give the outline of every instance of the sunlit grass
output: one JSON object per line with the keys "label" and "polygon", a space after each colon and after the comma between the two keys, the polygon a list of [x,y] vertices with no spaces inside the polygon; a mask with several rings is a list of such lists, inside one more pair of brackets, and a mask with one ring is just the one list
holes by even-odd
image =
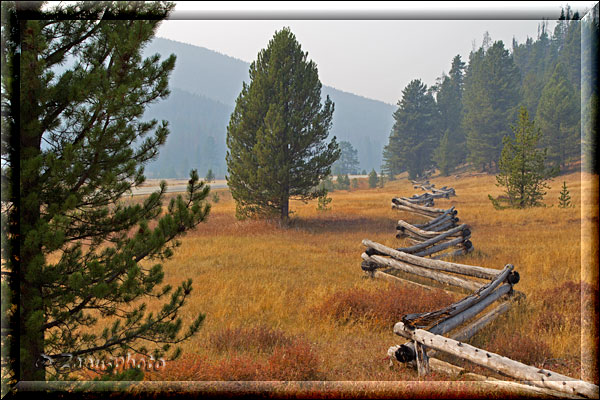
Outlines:
{"label": "sunlit grass", "polygon": [[[235,220],[235,204],[227,190],[217,190],[221,200],[213,205],[208,221],[183,237],[172,259],[164,263],[165,283],[176,285],[188,277],[194,280],[194,290],[181,315],[188,324],[199,312],[207,315],[199,334],[183,344],[183,359],[168,365],[164,372],[150,374],[146,379],[284,379],[286,373],[293,377],[317,377],[324,380],[416,380],[416,373],[408,368],[389,370],[385,358],[388,347],[404,341],[393,334],[388,320],[370,314],[348,318],[340,307],[361,302],[351,297],[363,293],[371,299],[394,290],[413,290],[418,303],[430,303],[429,295],[408,287],[400,288],[386,282],[365,279],[360,267],[361,241],[365,238],[395,247],[402,244],[395,236],[395,226],[398,219],[416,223],[424,219],[391,209],[391,197],[422,193],[404,178],[386,183],[385,188],[369,189],[364,179],[357,190],[332,192],[331,211],[316,211],[317,201],[291,203],[293,213],[289,226],[282,226],[276,221]],[[436,201],[436,208],[456,207],[460,221],[470,225],[475,252],[455,259],[462,263],[500,269],[506,264],[513,264],[522,278],[516,288],[527,296],[521,304],[475,337],[472,343],[502,353],[502,345],[518,360],[521,344],[524,361],[539,362],[538,357],[564,360],[563,373],[579,377],[580,341],[579,306],[576,293],[567,294],[569,301],[557,301],[557,296],[581,281],[581,219],[598,225],[598,214],[588,210],[595,200],[584,196],[586,204],[581,205],[581,190],[590,188],[590,175],[572,173],[553,180],[545,198],[546,207],[522,210],[495,210],[487,197],[501,194],[493,176],[457,177],[435,177],[430,181],[438,187],[447,186],[455,188],[457,196]],[[257,342],[250,340],[253,333],[265,331],[284,339],[284,344],[256,351]],[[563,179],[567,182],[575,208],[559,209],[557,205]],[[378,304],[380,315],[393,315],[394,301]],[[287,351],[295,354],[297,371],[280,360]],[[231,339],[232,331],[243,336],[232,345],[214,345]],[[260,367],[252,372],[242,365],[250,360]],[[285,373],[274,373],[275,364]],[[184,373],[189,370],[210,372]],[[597,253],[596,242],[590,247]]]}

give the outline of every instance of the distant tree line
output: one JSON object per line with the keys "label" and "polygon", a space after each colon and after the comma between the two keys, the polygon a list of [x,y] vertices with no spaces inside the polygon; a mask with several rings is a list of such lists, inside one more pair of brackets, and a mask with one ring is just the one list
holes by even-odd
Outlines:
{"label": "distant tree line", "polygon": [[[563,10],[552,35],[547,34],[547,21],[539,25],[537,40],[529,38],[521,45],[513,40],[511,53],[501,40],[493,42],[487,31],[480,47],[470,53],[468,63],[463,62],[458,54],[453,58],[449,74],[444,74],[429,88],[419,79],[412,80],[404,89],[394,116],[395,122],[383,152],[383,172],[389,176],[405,172],[413,179],[422,175],[429,168],[438,167],[443,175],[449,175],[459,165],[466,163],[481,171],[498,172],[504,136],[515,138],[511,126],[518,118],[520,107],[524,106],[541,131],[539,146],[547,149],[547,163],[555,168],[563,167],[568,163],[581,157],[581,140],[580,101],[582,93],[581,81],[595,79],[595,68],[584,68],[582,80],[581,43],[582,25],[590,38],[598,31],[597,17],[591,24],[580,24],[579,16],[568,7]],[[584,144],[591,154],[595,147],[595,105],[597,101],[597,85],[590,85],[584,93],[583,103],[592,116],[584,121]],[[597,39],[593,38],[593,44],[597,50]],[[584,52],[584,58],[594,56]]]}

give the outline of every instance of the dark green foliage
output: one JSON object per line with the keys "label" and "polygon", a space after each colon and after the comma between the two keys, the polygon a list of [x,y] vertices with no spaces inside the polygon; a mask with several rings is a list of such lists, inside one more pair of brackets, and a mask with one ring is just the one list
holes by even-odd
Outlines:
{"label": "dark green foliage", "polygon": [[560,192],[558,208],[570,208],[575,206],[571,204],[571,197],[566,184],[566,181],[563,181],[563,186],[561,192]]}
{"label": "dark green foliage", "polygon": [[209,183],[214,181],[215,177],[213,172],[212,169],[209,169],[205,177],[206,181]]}
{"label": "dark green foliage", "polygon": [[465,78],[465,86],[463,98],[464,116],[463,125],[466,135],[466,141],[469,154],[468,159],[475,167],[485,170],[493,170],[498,162],[502,147],[502,138],[510,133],[510,122],[514,120],[516,108],[520,100],[520,73],[508,51],[504,47],[503,41],[497,41],[487,50],[482,46],[478,51],[470,53],[470,59]]}
{"label": "dark green foliage", "polygon": [[384,149],[384,169],[390,175],[400,173],[408,169],[410,179],[421,176],[425,170],[432,166],[431,159],[432,153],[439,141],[439,137],[436,131],[436,125],[438,117],[435,101],[431,93],[427,90],[427,86],[417,79],[410,82],[404,90],[402,100],[398,102],[399,109],[394,113],[395,123],[389,138],[389,142]]}
{"label": "dark green foliage", "polygon": [[[144,164],[153,159],[168,136],[167,122],[141,120],[146,106],[168,95],[168,78],[175,65],[174,55],[161,62],[158,55],[143,59],[140,50],[154,34],[159,23],[175,7],[172,3],[88,2],[63,6],[69,18],[50,19],[39,11],[40,3],[3,4],[3,11],[21,21],[11,26],[9,41],[3,26],[2,64],[19,70],[2,69],[2,123],[11,125],[12,138],[18,142],[16,146],[2,146],[2,159],[8,154],[7,175],[12,182],[21,182],[16,192],[2,193],[3,217],[8,219],[8,226],[18,223],[18,234],[3,232],[3,243],[10,238],[12,251],[19,251],[3,268],[13,272],[19,283],[19,333],[20,367],[17,371],[19,380],[39,380],[62,376],[62,371],[43,364],[42,353],[53,359],[64,352],[74,357],[92,354],[98,358],[131,350],[157,358],[176,344],[196,333],[205,316],[195,315],[185,331],[180,312],[192,292],[191,279],[176,287],[162,286],[164,275],[160,262],[171,257],[181,235],[195,227],[207,217],[210,208],[205,202],[209,190],[192,170],[186,197],[177,196],[162,210],[166,185],[139,204],[120,200],[134,187],[144,182]],[[167,296],[166,302],[156,312],[147,312],[144,298]],[[28,20],[21,19],[22,7],[38,7]],[[56,74],[55,69],[69,59],[75,61]],[[15,104],[20,97],[20,114],[15,113]],[[17,87],[12,85],[15,72],[19,78]]]}
{"label": "dark green foliage", "polygon": [[385,175],[383,171],[380,172],[378,183],[380,188],[384,188],[385,184]]}
{"label": "dark green foliage", "polygon": [[335,190],[336,186],[333,181],[331,175],[330,177],[329,175],[324,178],[321,181],[316,187],[315,191],[317,192],[317,196],[319,196],[324,192],[330,192]]}
{"label": "dark green foliage", "polygon": [[437,105],[440,115],[438,127],[438,131],[444,133],[434,153],[434,161],[440,169],[442,175],[446,176],[459,164],[465,160],[466,156],[466,140],[461,126],[462,116],[462,100],[463,86],[465,63],[461,61],[460,55],[456,55],[453,59],[449,76],[445,75],[440,79],[441,81],[435,88]]}
{"label": "dark green foliage", "polygon": [[[526,108],[521,107],[518,119],[517,125],[512,127],[515,137],[505,136],[503,140],[504,145],[499,163],[499,173],[496,177],[498,186],[504,187],[510,206],[514,208],[523,208],[539,206],[548,186],[545,181],[550,178],[550,171],[545,168],[546,149],[541,150],[537,147],[542,133],[529,118]],[[498,208],[499,201],[488,196],[494,205]]]}
{"label": "dark green foliage", "polygon": [[361,172],[361,175],[367,175],[367,172],[364,168]]}
{"label": "dark green foliage", "polygon": [[352,181],[352,187],[353,189],[357,189],[359,187],[358,178],[353,178]]}
{"label": "dark green foliage", "polygon": [[377,188],[378,176],[375,170],[374,169],[369,173],[368,178],[369,188]]}
{"label": "dark green foliage", "polygon": [[340,141],[339,146],[341,152],[340,157],[332,166],[332,174],[357,174],[359,166],[358,151],[354,148],[350,142],[346,141]]}
{"label": "dark green foliage", "polygon": [[563,63],[558,63],[542,92],[535,120],[542,133],[542,144],[548,148],[548,161],[556,165],[563,165],[572,160],[580,157],[580,99],[575,89],[567,79],[567,71]]}
{"label": "dark green foliage", "polygon": [[321,87],[315,62],[307,60],[307,56],[288,27],[276,32],[266,49],[261,50],[256,61],[250,66],[250,84],[245,83],[239,96],[227,130],[227,146],[228,184],[236,202],[238,219],[253,216],[280,216],[283,220],[289,217],[289,198],[305,200],[316,198],[321,194],[313,189],[320,180],[329,175],[331,166],[340,154],[335,136],[329,144],[325,143],[330,128],[334,107],[329,98],[321,105]]}

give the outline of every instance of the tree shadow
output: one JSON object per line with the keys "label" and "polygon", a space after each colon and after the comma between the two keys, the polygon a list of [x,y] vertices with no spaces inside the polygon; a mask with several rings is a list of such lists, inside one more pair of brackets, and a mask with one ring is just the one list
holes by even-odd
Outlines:
{"label": "tree shadow", "polygon": [[379,217],[353,216],[334,214],[329,214],[325,216],[294,218],[290,221],[289,228],[301,230],[310,233],[339,233],[374,232],[379,232],[383,233],[387,232],[391,235],[395,235],[397,222],[397,219]]}

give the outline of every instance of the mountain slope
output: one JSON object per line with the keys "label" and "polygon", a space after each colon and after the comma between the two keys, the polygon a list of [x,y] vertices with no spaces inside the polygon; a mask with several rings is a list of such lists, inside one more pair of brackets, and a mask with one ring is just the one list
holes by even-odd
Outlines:
{"label": "mountain slope", "polygon": [[[211,167],[222,178],[225,173],[225,139],[228,120],[244,81],[248,82],[249,63],[200,47],[156,37],[143,52],[147,55],[158,53],[165,57],[173,53],[178,57],[170,81],[171,97],[149,108],[145,116],[170,121],[171,134],[158,159],[147,166],[148,175],[154,177],[162,176],[169,177],[174,173],[181,178],[187,176],[186,169],[197,168],[202,176]],[[349,93],[323,85],[322,96],[329,95],[335,106],[333,121],[330,137],[336,136],[338,140],[348,140],[357,148],[361,169],[379,169],[381,164],[381,154],[393,124],[392,114],[396,107],[388,104]],[[210,157],[209,162],[200,159]]]}

